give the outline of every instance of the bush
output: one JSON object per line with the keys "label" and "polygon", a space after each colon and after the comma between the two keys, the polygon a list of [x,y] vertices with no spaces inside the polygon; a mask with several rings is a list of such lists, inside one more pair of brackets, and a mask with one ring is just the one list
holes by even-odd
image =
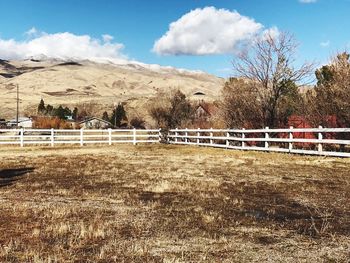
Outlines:
{"label": "bush", "polygon": [[133,117],[130,121],[130,125],[135,128],[138,129],[145,129],[145,120],[140,117]]}
{"label": "bush", "polygon": [[71,129],[73,128],[71,124],[57,117],[38,117],[34,122],[34,123],[33,127],[39,129],[52,129],[50,128],[59,129]]}
{"label": "bush", "polygon": [[152,105],[149,109],[149,113],[154,120],[157,124],[157,126],[165,129],[169,129],[183,126],[187,123],[192,121],[194,116],[194,110],[191,104],[184,94],[179,90],[173,90],[169,93],[164,93],[166,92],[159,93],[156,97],[151,100],[150,105]]}

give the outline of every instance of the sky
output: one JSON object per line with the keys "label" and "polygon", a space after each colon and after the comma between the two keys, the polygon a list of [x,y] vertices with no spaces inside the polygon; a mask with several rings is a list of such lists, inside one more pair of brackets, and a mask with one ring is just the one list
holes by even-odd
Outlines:
{"label": "sky", "polygon": [[22,59],[43,54],[51,57],[89,59],[97,58],[110,59],[114,61],[137,61],[149,64],[156,64],[194,70],[200,70],[223,77],[230,76],[233,72],[231,63],[240,48],[240,44],[266,32],[276,33],[286,31],[292,33],[300,44],[297,55],[297,64],[307,60],[322,64],[327,63],[331,56],[350,47],[350,20],[348,16],[350,9],[350,0],[175,0],[130,0],[126,1],[106,0],[0,0],[0,59]]}

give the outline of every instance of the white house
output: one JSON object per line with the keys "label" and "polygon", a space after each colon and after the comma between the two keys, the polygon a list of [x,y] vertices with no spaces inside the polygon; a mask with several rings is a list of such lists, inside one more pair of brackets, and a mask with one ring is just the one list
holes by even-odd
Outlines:
{"label": "white house", "polygon": [[86,129],[104,129],[112,127],[112,124],[109,122],[99,118],[93,117],[92,117],[80,122],[79,123],[80,127]]}
{"label": "white house", "polygon": [[33,122],[32,118],[26,117],[20,117],[18,120],[18,126],[17,124],[17,120],[15,119],[9,120],[6,124],[7,127],[17,127],[17,126],[21,128],[32,128],[33,124]]}

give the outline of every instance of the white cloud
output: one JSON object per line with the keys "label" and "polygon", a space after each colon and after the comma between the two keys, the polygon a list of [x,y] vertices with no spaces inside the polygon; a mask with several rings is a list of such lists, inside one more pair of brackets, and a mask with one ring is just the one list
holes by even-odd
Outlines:
{"label": "white cloud", "polygon": [[299,0],[299,2],[305,4],[315,3],[318,1],[316,0]]}
{"label": "white cloud", "polygon": [[25,32],[25,36],[26,35],[30,37],[37,36],[39,32],[35,27],[32,27],[32,28]]}
{"label": "white cloud", "polygon": [[34,27],[25,33],[32,38],[24,41],[17,41],[13,39],[0,39],[0,58],[7,59],[25,59],[30,57],[43,55],[52,58],[67,59],[71,58],[76,59],[110,58],[111,59],[127,59],[121,52],[125,45],[112,42],[113,37],[109,35],[102,36],[102,39],[97,39],[93,38],[88,35],[76,35],[68,32],[51,34],[40,32]]}
{"label": "white cloud", "polygon": [[274,27],[267,29],[262,32],[262,38],[265,39],[268,37],[271,38],[276,39],[280,34],[280,32],[277,27],[274,26]]}
{"label": "white cloud", "polygon": [[111,42],[114,38],[114,37],[108,34],[106,34],[102,35],[102,37],[104,42]]}
{"label": "white cloud", "polygon": [[256,22],[251,18],[242,15],[235,11],[231,11],[224,9],[217,9],[214,7],[207,7],[193,10],[186,14],[176,21],[170,24],[169,29],[163,36],[154,43],[153,52],[162,55],[199,55],[220,54],[231,53],[235,52],[240,43],[250,39],[260,32],[263,28],[262,24]]}
{"label": "white cloud", "polygon": [[327,41],[321,42],[320,45],[322,47],[328,47],[330,45],[330,41],[329,40]]}

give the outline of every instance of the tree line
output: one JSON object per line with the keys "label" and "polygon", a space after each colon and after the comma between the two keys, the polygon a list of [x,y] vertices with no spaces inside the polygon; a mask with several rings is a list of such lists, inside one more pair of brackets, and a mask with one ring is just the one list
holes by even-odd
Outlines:
{"label": "tree line", "polygon": [[59,119],[64,120],[68,120],[66,119],[71,118],[74,120],[78,120],[79,117],[82,117],[78,115],[78,109],[76,106],[72,111],[70,108],[60,105],[56,108],[49,104],[45,105],[45,103],[43,99],[41,99],[38,105],[37,111],[38,115],[43,116],[57,117]]}
{"label": "tree line", "polygon": [[[278,37],[270,35],[256,41],[249,50],[241,53],[233,63],[233,67],[238,76],[227,81],[222,91],[222,113],[227,127],[241,127],[246,126],[254,128],[268,127],[275,128],[287,126],[289,117],[294,114],[301,116],[309,123],[314,126],[321,125],[328,127],[350,127],[350,66],[349,55],[345,52],[336,55],[328,65],[323,66],[315,71],[314,63],[306,63],[296,66],[296,52],[297,44],[295,39],[292,35],[282,32]],[[316,84],[310,86],[316,78]]]}
{"label": "tree line", "polygon": [[[338,53],[331,61],[315,71],[315,63],[296,63],[296,54],[298,45],[294,37],[290,33],[282,32],[278,36],[269,34],[257,39],[244,50],[237,55],[232,64],[234,76],[228,79],[222,89],[221,98],[217,101],[220,125],[227,128],[260,128],[267,127],[274,128],[287,127],[291,115],[300,116],[302,120],[315,127],[319,125],[326,127],[350,127],[350,55],[345,52]],[[158,126],[169,128],[189,126],[193,121],[194,107],[181,91],[174,91],[169,94],[160,93],[150,104],[149,114]]]}
{"label": "tree line", "polygon": [[[51,119],[50,123],[53,123],[55,127],[61,126],[70,127],[64,124],[64,121],[69,120],[78,121],[82,121],[88,118],[93,117],[92,111],[96,111],[94,110],[78,109],[78,107],[74,107],[72,111],[69,107],[64,107],[60,104],[58,107],[54,107],[49,104],[46,105],[43,99],[41,99],[38,105],[37,110],[38,115],[43,117],[47,117]],[[111,126],[116,127],[124,127],[131,126],[137,128],[145,128],[145,122],[143,118],[138,116],[134,116],[128,119],[126,110],[123,104],[119,103],[109,114],[108,111],[104,111],[101,117],[101,119],[111,123]],[[41,120],[46,125],[48,121]],[[95,108],[92,104],[91,107]]]}

